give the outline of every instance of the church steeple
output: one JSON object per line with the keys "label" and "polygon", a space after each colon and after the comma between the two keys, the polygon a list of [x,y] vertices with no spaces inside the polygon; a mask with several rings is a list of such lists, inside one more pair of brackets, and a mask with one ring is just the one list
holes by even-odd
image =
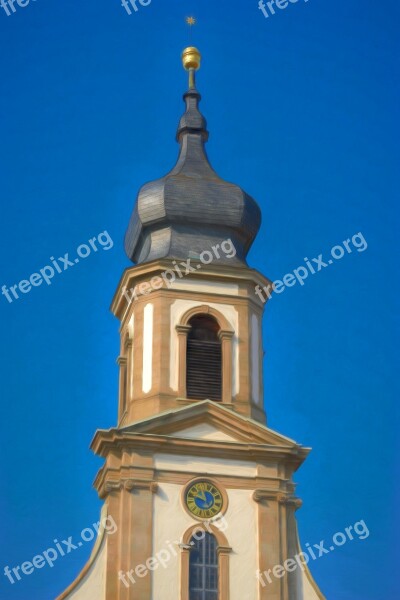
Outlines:
{"label": "church steeple", "polygon": [[[260,226],[261,214],[257,203],[241,188],[220,178],[209,163],[205,148],[208,137],[206,121],[199,109],[200,95],[196,87],[195,74],[200,66],[200,53],[195,47],[184,49],[182,56],[183,65],[189,74],[189,88],[183,97],[187,107],[179,123],[176,136],[180,149],[177,164],[166,176],[146,184],[140,189],[125,238],[125,249],[128,256],[136,264],[164,258],[183,258],[199,255],[204,249],[230,238],[236,249],[236,257],[229,263],[246,264],[246,256]],[[226,258],[220,257],[218,262],[226,262]]]}
{"label": "church steeple", "polygon": [[[179,123],[177,137],[180,147],[178,162],[170,174],[141,188],[125,240],[128,256],[138,264],[124,271],[110,309],[120,321],[120,368],[118,426],[96,432],[91,448],[106,461],[93,482],[104,505],[99,536],[86,568],[57,600],[190,600],[208,597],[220,600],[324,600],[305,565],[298,540],[295,512],[302,502],[295,494],[293,475],[310,450],[266,427],[263,397],[262,365],[263,359],[261,322],[264,304],[255,293],[256,286],[268,286],[271,282],[245,264],[246,255],[260,225],[260,212],[256,202],[239,187],[221,180],[209,164],[204,146],[208,136],[205,121],[198,108],[200,98],[194,77],[201,59],[197,50],[191,47],[183,52],[184,67],[189,71],[189,88],[184,97],[187,108]],[[296,572],[289,568],[288,563],[300,565]],[[114,524],[109,536],[104,525]]]}

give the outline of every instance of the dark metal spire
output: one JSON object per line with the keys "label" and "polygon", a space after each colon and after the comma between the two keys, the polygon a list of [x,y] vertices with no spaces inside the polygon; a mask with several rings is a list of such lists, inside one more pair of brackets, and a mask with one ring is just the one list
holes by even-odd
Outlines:
{"label": "dark metal spire", "polygon": [[195,71],[200,67],[200,54],[196,48],[187,48],[182,55],[184,67],[189,73],[189,89],[184,95],[186,109],[178,125],[177,140],[181,146],[177,164],[165,177],[146,184],[140,190],[125,238],[125,249],[128,256],[133,262],[141,263],[163,258],[183,258],[199,256],[202,252],[228,239],[232,240],[237,253],[235,258],[220,257],[219,262],[244,263],[248,251],[258,231],[262,219],[258,204],[238,186],[222,180],[211,167],[204,146],[208,136],[206,120],[199,110],[200,95],[195,86]]}
{"label": "dark metal spire", "polygon": [[199,110],[199,103],[201,99],[201,95],[195,88],[191,88],[185,93],[183,97],[186,104],[186,110],[180,120],[177,132],[177,141],[181,143],[181,134],[186,133],[199,133],[204,141],[208,140],[207,124],[206,120]]}

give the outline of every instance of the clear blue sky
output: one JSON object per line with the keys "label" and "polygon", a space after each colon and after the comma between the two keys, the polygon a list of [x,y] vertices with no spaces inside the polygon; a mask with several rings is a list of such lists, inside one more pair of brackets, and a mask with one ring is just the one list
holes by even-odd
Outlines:
{"label": "clear blue sky", "polygon": [[380,600],[395,597],[399,590],[394,553],[394,531],[398,522],[395,462],[395,360],[398,350],[395,311],[398,306],[397,188],[398,145],[398,1],[312,0],[295,3],[265,19],[254,0],[156,0],[129,16],[118,0],[33,1],[8,17],[0,8],[0,31],[2,48],[0,169],[2,210],[0,285],[12,286],[59,257],[107,229],[115,247],[97,252],[10,304],[0,295],[2,372],[0,598],[7,600],[52,600],[75,577],[91,551],[90,543],[12,585],[2,573],[5,566],[21,565],[59,540],[74,536],[97,520],[101,504],[90,484],[102,462],[87,449],[95,429],[112,426],[116,423],[118,322],[107,310],[122,271],[128,264],[121,243],[139,186],[165,173],[175,162],[177,148],[174,137],[186,84],[179,54],[189,39],[183,18],[192,12],[199,20],[192,39],[204,55],[198,83],[210,131],[209,156],[219,174],[242,185],[262,206],[264,224],[249,257],[250,264],[275,280],[291,270],[361,231],[368,243],[367,251],[352,253],[270,301],[264,321],[265,369],[265,403],[271,427],[314,449],[297,475],[298,493],[305,503],[297,514],[302,542],[317,543],[363,518],[371,531],[368,540],[351,542],[311,565],[314,575],[329,600]]}

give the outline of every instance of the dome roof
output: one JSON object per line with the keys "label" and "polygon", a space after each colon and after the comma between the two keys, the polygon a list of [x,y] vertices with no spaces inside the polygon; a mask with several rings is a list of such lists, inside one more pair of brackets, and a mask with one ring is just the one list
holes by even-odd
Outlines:
{"label": "dome roof", "polygon": [[219,262],[246,263],[246,256],[260,226],[261,220],[261,213],[256,201],[237,185],[225,181],[219,177],[210,165],[204,146],[208,138],[205,119],[200,112],[198,106],[201,97],[194,85],[184,95],[186,110],[179,123],[176,140],[180,143],[180,153],[175,166],[166,176],[146,184],[140,189],[125,237],[125,249],[128,256],[134,263],[142,263],[164,258],[185,259],[189,257],[198,258],[203,251],[208,250],[230,238],[236,249],[236,255],[233,259],[220,255]]}

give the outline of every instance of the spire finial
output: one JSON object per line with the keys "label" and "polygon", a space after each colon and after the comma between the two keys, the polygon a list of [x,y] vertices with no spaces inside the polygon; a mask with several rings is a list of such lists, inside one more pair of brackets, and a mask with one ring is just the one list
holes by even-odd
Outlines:
{"label": "spire finial", "polygon": [[[190,46],[183,50],[182,55],[182,61],[184,69],[189,72],[189,89],[195,89],[195,73],[200,67],[201,59],[201,55],[199,51],[196,47]],[[193,25],[195,21],[192,17],[188,17],[187,22],[191,19],[190,26]]]}
{"label": "spire finial", "polygon": [[184,49],[182,53],[182,61],[184,69],[189,72],[189,89],[185,93],[183,97],[186,104],[186,110],[179,123],[177,134],[177,139],[181,144],[181,134],[190,132],[196,134],[201,134],[202,140],[207,142],[208,136],[206,128],[206,121],[200,112],[198,105],[201,97],[196,88],[195,81],[195,72],[200,68],[201,56],[199,50],[195,47],[190,46]]}
{"label": "spire finial", "polygon": [[200,67],[201,59],[201,55],[198,49],[192,46],[184,49],[182,56],[182,61],[184,69],[189,72],[189,89],[195,89],[195,73]]}
{"label": "spire finial", "polygon": [[[188,71],[189,75],[189,90],[195,89],[195,73],[200,67],[201,57],[200,53],[197,48],[193,46],[189,46],[183,51],[182,56],[182,60],[184,69]],[[193,16],[189,16],[185,19],[191,34],[192,28],[196,23],[196,20]]]}

